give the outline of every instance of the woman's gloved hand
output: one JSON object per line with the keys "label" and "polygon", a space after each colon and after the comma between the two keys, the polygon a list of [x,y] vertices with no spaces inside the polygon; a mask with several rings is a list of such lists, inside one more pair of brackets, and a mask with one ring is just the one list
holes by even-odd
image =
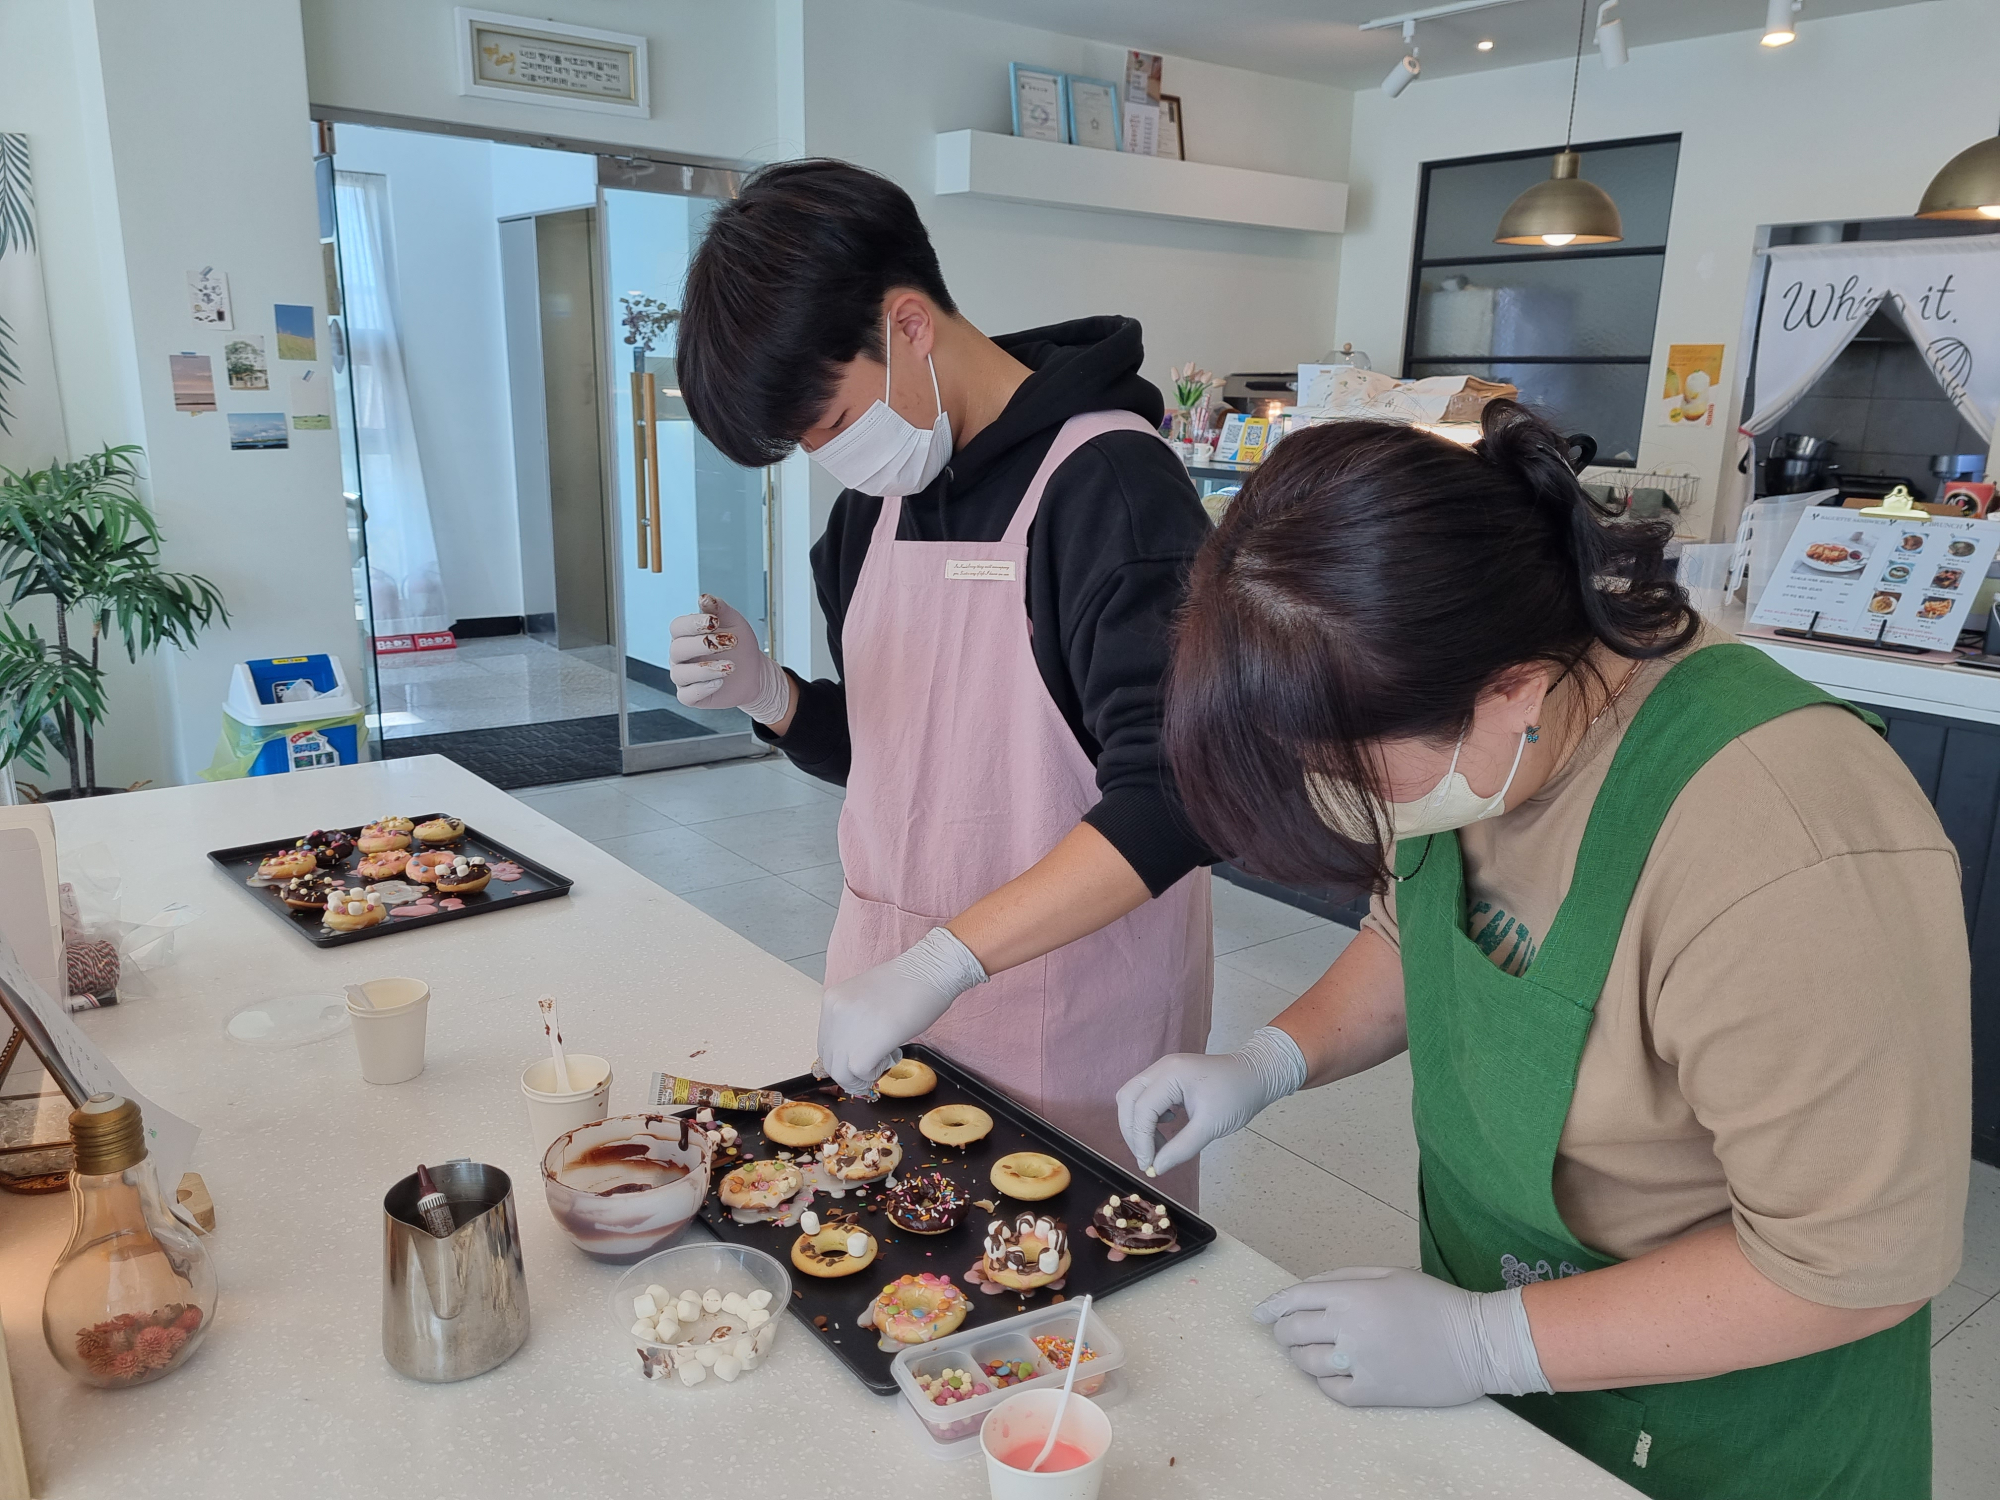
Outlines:
{"label": "woman's gloved hand", "polygon": [[[1116,1094],[1121,1132],[1139,1165],[1152,1176],[1190,1160],[1212,1142],[1245,1127],[1263,1109],[1303,1087],[1308,1075],[1307,1064],[1294,1038],[1278,1027],[1263,1027],[1235,1052],[1224,1054],[1175,1054],[1162,1058],[1125,1083]],[[1158,1143],[1158,1126],[1178,1108],[1185,1110],[1187,1124],[1163,1146]]]}
{"label": "woman's gloved hand", "polygon": [[791,685],[783,669],[761,650],[755,631],[743,614],[716,596],[703,595],[699,601],[704,612],[674,618],[670,625],[670,663],[678,701],[687,706],[716,709],[739,708],[758,723],[771,724],[783,718],[791,705]]}
{"label": "woman's gloved hand", "polygon": [[921,1034],[946,1012],[958,996],[989,978],[979,960],[945,927],[936,927],[903,955],[824,990],[818,1036],[820,1066],[848,1093],[870,1095],[882,1073],[901,1059],[900,1046]]}
{"label": "woman's gloved hand", "polygon": [[1256,1320],[1270,1325],[1277,1341],[1330,1398],[1347,1406],[1447,1406],[1465,1403],[1485,1394],[1519,1395],[1551,1390],[1539,1362],[1519,1288],[1487,1293],[1470,1292],[1414,1270],[1359,1266],[1325,1273],[1275,1294],[1253,1310]]}

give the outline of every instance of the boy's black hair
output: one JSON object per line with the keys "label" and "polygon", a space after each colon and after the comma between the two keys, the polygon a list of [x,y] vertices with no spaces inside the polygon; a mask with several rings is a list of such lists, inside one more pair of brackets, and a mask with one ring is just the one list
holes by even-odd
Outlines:
{"label": "boy's black hair", "polygon": [[882,307],[887,292],[898,287],[924,292],[944,313],[956,313],[927,232],[908,193],[881,175],[837,160],[812,159],[767,165],[746,179],[739,195],[716,210],[688,268],[677,335],[676,376],[696,428],[731,460],[753,468],[781,460],[818,420],[832,396],[839,368],[860,355],[883,358]]}

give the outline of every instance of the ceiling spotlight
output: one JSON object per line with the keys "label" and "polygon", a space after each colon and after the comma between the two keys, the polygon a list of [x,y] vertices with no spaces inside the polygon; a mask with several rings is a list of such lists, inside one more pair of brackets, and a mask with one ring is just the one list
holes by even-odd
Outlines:
{"label": "ceiling spotlight", "polygon": [[1617,68],[1626,64],[1628,56],[1622,22],[1617,10],[1618,0],[1603,0],[1598,9],[1596,40],[1604,65],[1608,68]]}
{"label": "ceiling spotlight", "polygon": [[[1494,46],[1494,42],[1490,39],[1483,39],[1476,44],[1477,50],[1481,52],[1490,52]],[[1615,3],[1615,0],[1609,0],[1609,3]]]}
{"label": "ceiling spotlight", "polygon": [[1420,64],[1416,55],[1417,49],[1414,44],[1415,20],[1406,17],[1403,21],[1403,38],[1411,53],[1398,60],[1382,83],[1382,91],[1392,99],[1397,97],[1420,75]]}
{"label": "ceiling spotlight", "polygon": [[1768,48],[1778,48],[1793,42],[1796,38],[1796,32],[1791,17],[1801,9],[1800,0],[1768,0],[1766,27],[1761,39],[1762,45]]}

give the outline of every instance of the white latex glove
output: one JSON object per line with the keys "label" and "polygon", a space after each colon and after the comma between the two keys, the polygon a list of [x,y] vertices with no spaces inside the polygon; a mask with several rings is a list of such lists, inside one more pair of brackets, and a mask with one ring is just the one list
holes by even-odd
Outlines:
{"label": "white latex glove", "polygon": [[1253,1310],[1255,1319],[1271,1325],[1275,1339],[1330,1398],[1346,1406],[1452,1406],[1489,1394],[1519,1395],[1550,1390],[1534,1345],[1519,1287],[1485,1294],[1470,1292],[1415,1270],[1357,1266],[1323,1274],[1277,1293]]}
{"label": "white latex glove", "polygon": [[[1263,1027],[1235,1052],[1224,1054],[1174,1054],[1160,1059],[1119,1088],[1117,1095],[1121,1133],[1141,1167],[1152,1177],[1190,1160],[1212,1142],[1245,1127],[1259,1112],[1304,1086],[1309,1070],[1295,1039],[1278,1027]],[[1163,1146],[1158,1144],[1158,1127],[1178,1107],[1186,1113],[1186,1125]]]}
{"label": "white latex glove", "polygon": [[824,990],[818,1036],[820,1063],[828,1075],[850,1093],[870,1096],[880,1075],[901,1058],[900,1046],[928,1029],[961,994],[989,978],[976,957],[947,929],[939,926],[901,956]]}
{"label": "white latex glove", "polygon": [[716,596],[702,595],[699,603],[705,612],[677,617],[670,624],[671,675],[681,704],[715,709],[739,708],[759,723],[769,724],[783,718],[790,705],[790,683],[783,669],[761,650],[754,628],[740,612]]}

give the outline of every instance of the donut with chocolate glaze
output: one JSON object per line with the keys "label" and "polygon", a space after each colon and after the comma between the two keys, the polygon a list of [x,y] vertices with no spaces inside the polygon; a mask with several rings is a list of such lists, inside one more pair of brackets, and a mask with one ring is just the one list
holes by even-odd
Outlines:
{"label": "donut with chocolate glaze", "polygon": [[906,1178],[883,1195],[883,1205],[887,1218],[898,1227],[916,1234],[933,1235],[946,1233],[958,1226],[969,1211],[970,1203],[965,1194],[944,1173],[933,1171]]}
{"label": "donut with chocolate glaze", "polygon": [[873,1182],[889,1175],[902,1160],[902,1149],[895,1131],[884,1125],[865,1131],[849,1122],[841,1122],[832,1139],[819,1147],[817,1154],[820,1167],[842,1182],[861,1183]]}
{"label": "donut with chocolate glaze", "polygon": [[340,830],[331,831],[316,830],[297,842],[296,848],[312,853],[318,865],[324,869],[338,868],[354,855],[357,847],[353,838]]}
{"label": "donut with chocolate glaze", "polygon": [[1095,1236],[1108,1245],[1129,1255],[1150,1255],[1177,1248],[1177,1234],[1166,1206],[1134,1194],[1114,1194],[1093,1213],[1092,1226]]}
{"label": "donut with chocolate glaze", "polygon": [[986,1278],[1000,1285],[1017,1290],[1033,1290],[1065,1277],[1071,1265],[1067,1231],[1062,1221],[1024,1211],[1010,1224],[1000,1220],[990,1221],[983,1243],[984,1260],[981,1268]]}
{"label": "donut with chocolate glaze", "polygon": [[342,888],[342,883],[329,875],[316,871],[286,881],[275,888],[287,906],[297,910],[323,910],[331,893]]}

